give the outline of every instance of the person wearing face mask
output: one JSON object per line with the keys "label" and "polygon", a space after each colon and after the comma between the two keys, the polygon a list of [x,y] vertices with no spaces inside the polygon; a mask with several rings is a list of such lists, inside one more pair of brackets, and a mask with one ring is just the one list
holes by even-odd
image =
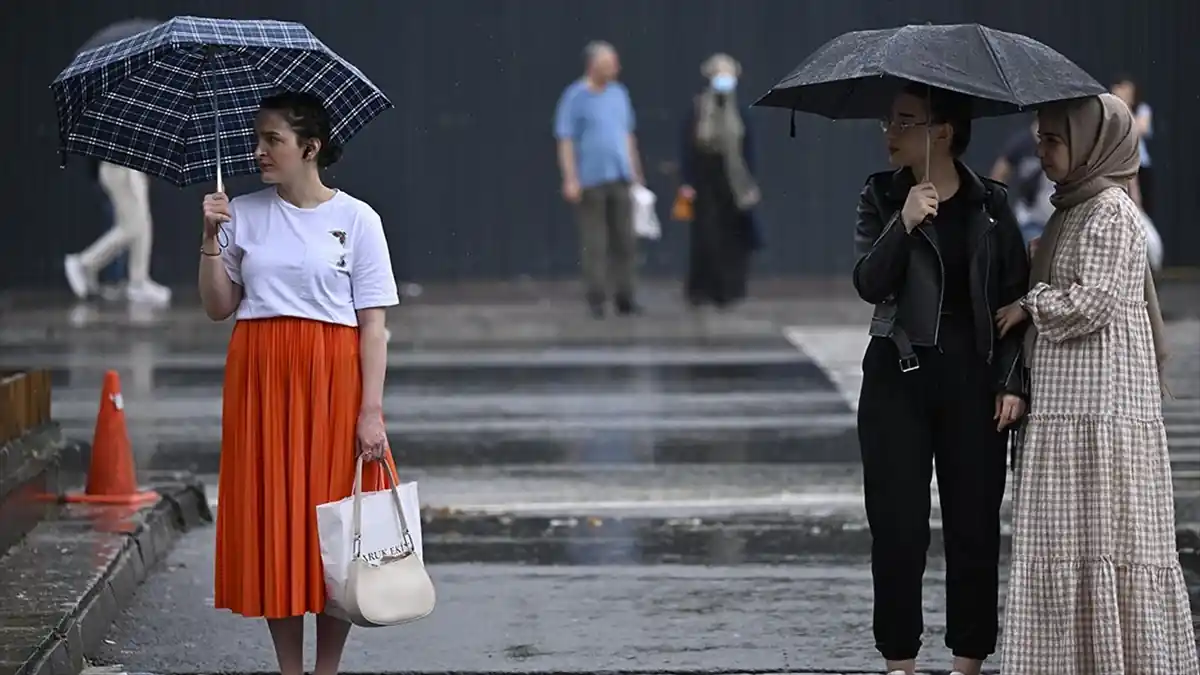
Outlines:
{"label": "person wearing face mask", "polygon": [[1005,617],[1002,673],[1073,675],[1107,674],[1200,675],[1187,587],[1177,552],[1171,465],[1162,415],[1162,366],[1167,356],[1162,316],[1148,264],[1141,215],[1129,192],[1140,166],[1135,116],[1117,96],[1104,94],[1039,110],[1039,156],[1046,175],[1056,185],[1052,200],[1055,209],[1034,255],[1028,293],[995,315],[1001,333],[1025,329],[1023,354],[1031,369],[1031,405],[1016,472],[1011,563]]}
{"label": "person wearing face mask", "polygon": [[728,54],[715,54],[702,63],[701,72],[708,83],[695,98],[684,123],[680,164],[683,183],[679,189],[679,198],[692,203],[693,210],[686,289],[687,300],[695,307],[710,304],[722,309],[746,298],[749,256],[762,245],[754,210],[762,196],[753,174],[754,160],[752,135],[741,113],[736,93],[740,64]]}

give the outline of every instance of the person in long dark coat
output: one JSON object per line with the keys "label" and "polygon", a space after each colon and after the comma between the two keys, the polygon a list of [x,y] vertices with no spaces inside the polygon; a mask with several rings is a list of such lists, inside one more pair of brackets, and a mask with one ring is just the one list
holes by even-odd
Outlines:
{"label": "person in long dark coat", "polygon": [[750,256],[762,243],[754,208],[762,198],[754,175],[753,137],[741,113],[736,95],[737,80],[741,69],[737,61],[725,54],[716,54],[706,60],[701,69],[707,84],[694,98],[683,127],[680,197],[694,204],[686,289],[687,300],[696,307],[708,304],[723,308],[746,298]]}

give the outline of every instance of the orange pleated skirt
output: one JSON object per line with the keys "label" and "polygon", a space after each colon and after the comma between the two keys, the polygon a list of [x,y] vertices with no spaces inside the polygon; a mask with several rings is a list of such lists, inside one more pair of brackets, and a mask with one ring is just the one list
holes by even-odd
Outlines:
{"label": "orange pleated skirt", "polygon": [[[350,496],[355,468],[356,429],[361,397],[361,372],[358,331],[352,327],[294,318],[237,321],[229,346],[224,379],[221,453],[216,531],[215,606],[249,617],[283,618],[323,612],[326,597],[316,522],[316,506]],[[365,467],[363,491],[385,489],[380,463]]]}

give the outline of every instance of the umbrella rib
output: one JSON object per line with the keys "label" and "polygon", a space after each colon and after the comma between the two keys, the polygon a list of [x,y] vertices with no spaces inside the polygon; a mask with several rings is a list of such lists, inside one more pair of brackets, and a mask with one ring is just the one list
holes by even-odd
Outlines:
{"label": "umbrella rib", "polygon": [[[184,162],[179,166],[180,176],[186,176],[187,172],[186,159],[187,155],[187,146],[198,141],[187,133],[187,129],[198,124],[196,113],[197,103],[201,97],[201,92],[208,74],[207,70],[215,51],[220,47],[204,44],[203,49],[203,59],[201,65],[196,69],[188,91],[190,98],[188,109],[192,112],[180,133],[180,140],[184,147],[180,156],[184,158]],[[211,85],[212,91],[208,100],[204,101],[205,105],[212,106],[214,100],[211,95],[215,93],[215,78]],[[203,138],[197,125],[195,137]],[[214,116],[214,133],[216,121]]]}
{"label": "umbrella rib", "polygon": [[[88,101],[70,121],[70,125],[65,128],[60,128],[60,142],[64,147],[71,135],[73,135],[81,119],[90,111],[94,113],[93,107],[103,102],[112,91],[107,91],[104,96],[97,96]],[[148,59],[142,67],[130,70],[121,80],[122,82],[157,66],[170,52],[166,50],[152,59]],[[71,78],[67,79],[55,84],[65,89]],[[83,77],[86,73],[81,73],[72,77]]]}
{"label": "umbrella rib", "polygon": [[[221,167],[228,172],[235,169],[232,165],[241,154],[232,152],[230,130],[237,126],[237,122],[241,113],[237,107],[230,109],[218,108],[214,103],[213,95],[217,87],[215,58],[219,52],[225,58],[235,57],[246,64],[248,72],[260,73],[248,60],[256,52],[249,48],[233,48],[227,45],[207,44],[205,48],[204,61],[193,80],[189,92],[191,99],[190,110],[209,108],[214,110],[212,141],[213,149],[219,150]],[[185,139],[191,138],[190,143],[204,143],[208,138],[207,134],[200,133],[199,127],[194,135],[182,134]],[[278,83],[271,79],[263,78],[259,82],[266,83],[265,89],[278,88]],[[203,96],[201,92],[206,83],[211,89],[208,96]],[[199,123],[196,118],[188,119],[189,126]],[[216,115],[222,116],[219,134]],[[189,167],[185,165],[180,167],[181,172],[187,174]]]}
{"label": "umbrella rib", "polygon": [[[998,55],[988,35],[981,30],[982,38],[992,62],[1003,81],[1006,88],[1013,99],[1017,98],[1016,93],[1013,89],[1011,84],[999,61]],[[1021,103],[1021,108],[1025,107]]]}

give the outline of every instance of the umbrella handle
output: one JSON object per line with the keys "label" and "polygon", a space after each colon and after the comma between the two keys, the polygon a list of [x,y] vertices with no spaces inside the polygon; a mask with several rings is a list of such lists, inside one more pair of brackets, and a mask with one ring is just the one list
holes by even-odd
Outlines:
{"label": "umbrella handle", "polygon": [[221,142],[220,140],[221,132],[219,107],[218,109],[214,86],[213,100],[214,120],[214,140],[216,148],[216,181],[218,193],[224,193],[224,185],[222,171]]}
{"label": "umbrella handle", "polygon": [[[933,119],[932,115],[933,111],[932,106],[932,87],[926,87],[926,117],[927,123],[925,126],[925,163],[924,170],[925,181],[929,181],[931,145],[931,128],[929,124]],[[218,165],[218,177],[219,175],[219,163]]]}
{"label": "umbrella handle", "polygon": [[[924,170],[925,181],[929,181],[931,145],[931,130],[927,125],[925,128],[925,147]],[[218,163],[218,184],[220,184],[220,167]]]}
{"label": "umbrella handle", "polygon": [[[222,171],[221,142],[220,141],[221,132],[220,115],[220,109],[218,104],[216,83],[215,78],[210,80],[211,101],[214,119],[214,140],[216,152],[216,181],[218,193],[224,193],[224,185]],[[216,48],[210,46],[206,51],[206,65],[211,62],[211,59],[215,56]],[[206,74],[211,76],[211,72]]]}

